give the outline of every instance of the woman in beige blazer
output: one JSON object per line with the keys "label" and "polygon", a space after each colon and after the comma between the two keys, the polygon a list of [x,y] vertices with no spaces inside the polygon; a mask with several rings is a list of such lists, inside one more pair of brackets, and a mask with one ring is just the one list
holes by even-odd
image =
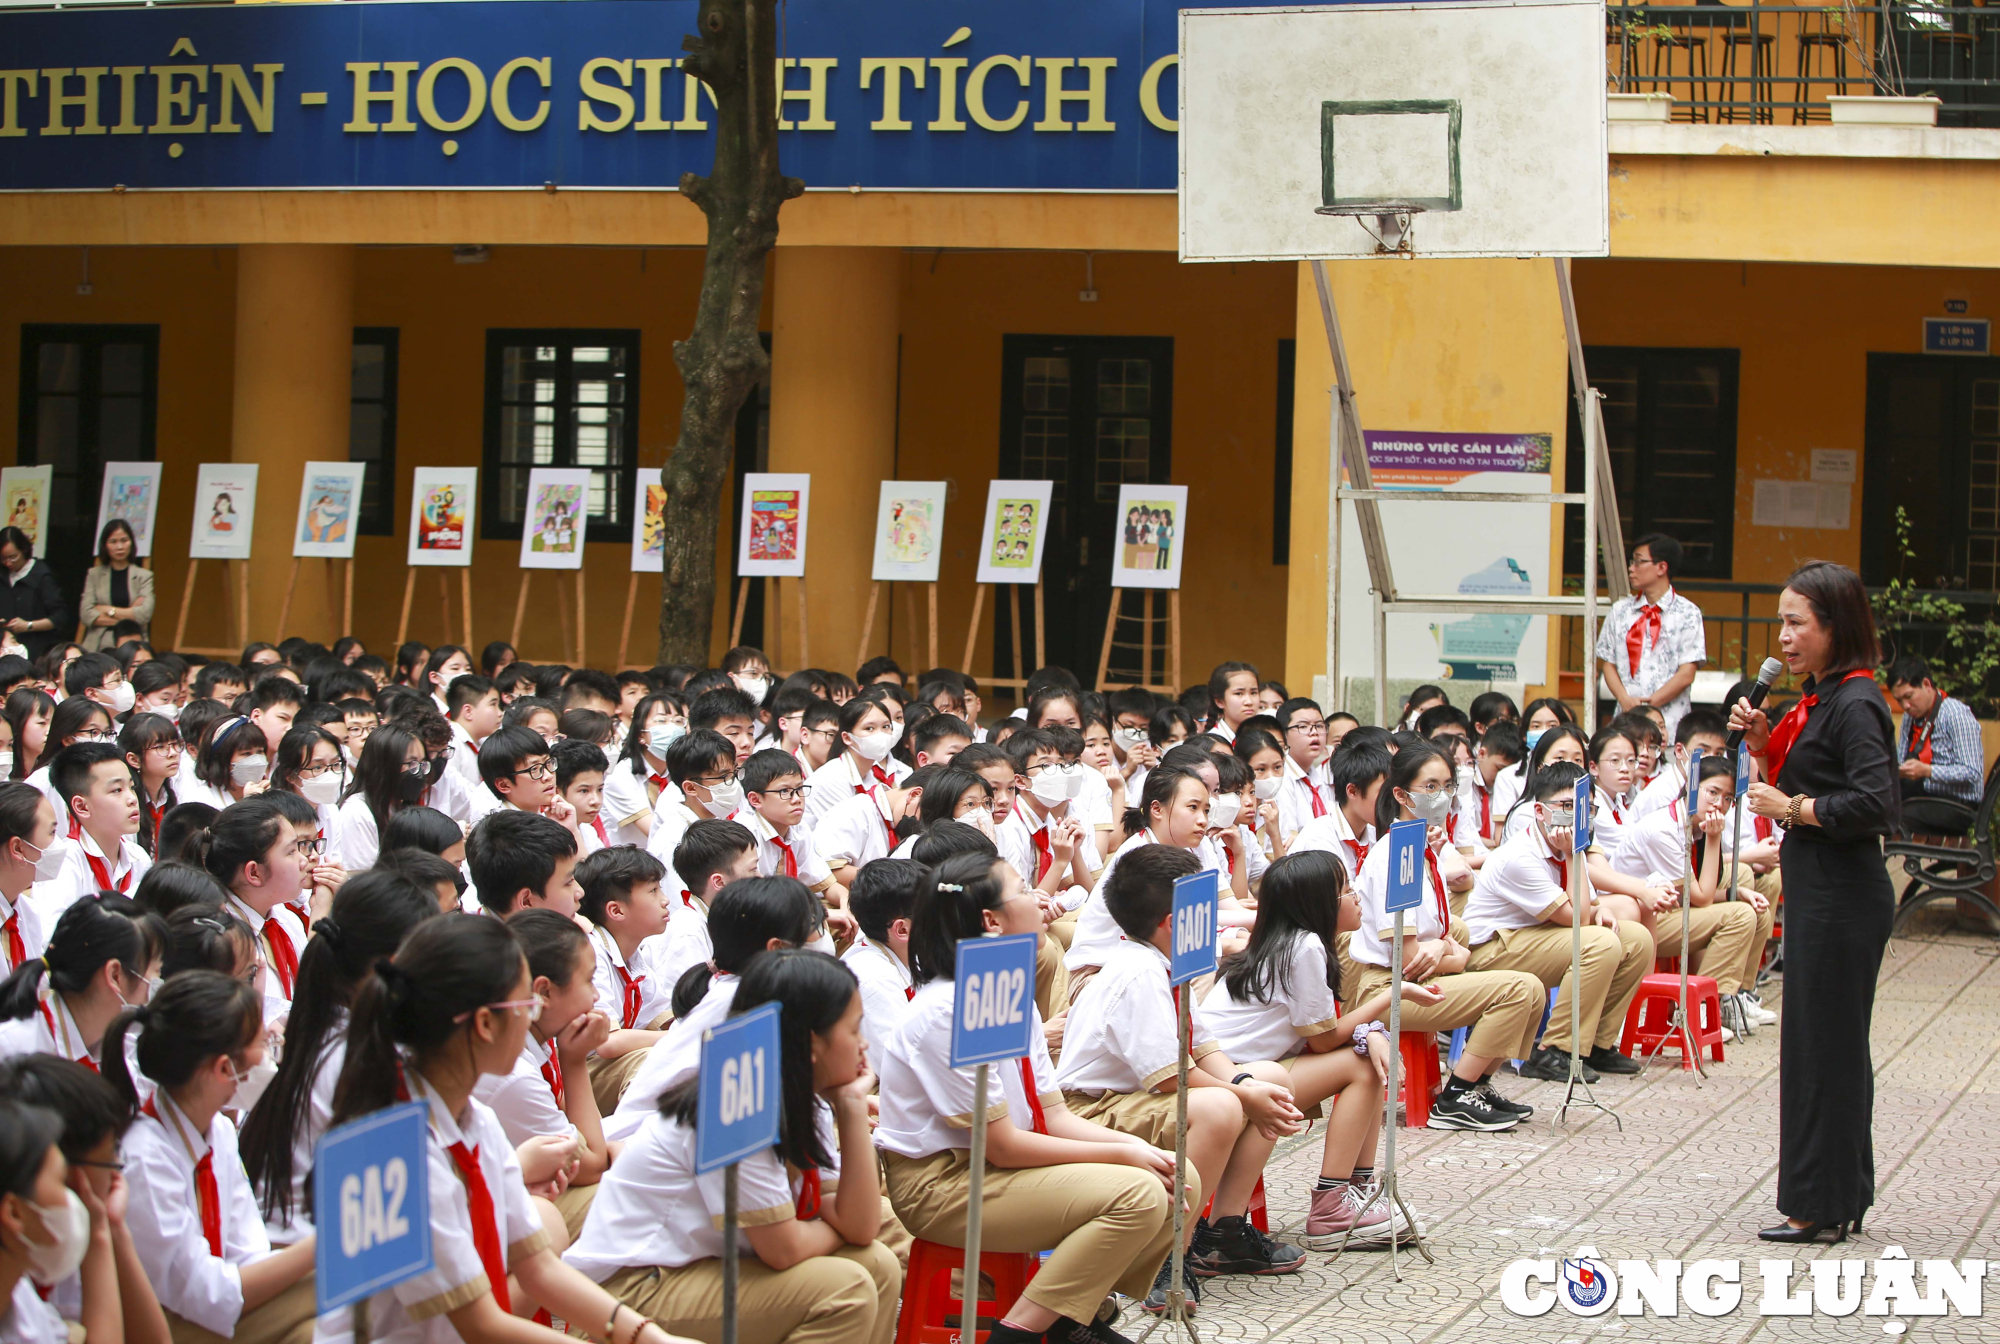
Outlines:
{"label": "woman in beige blazer", "polygon": [[151,571],[134,564],[135,536],[128,523],[119,518],[107,523],[101,534],[97,561],[86,573],[79,610],[82,629],[77,641],[88,651],[107,650],[112,646],[112,630],[118,623],[130,620],[149,627],[155,609],[154,576]]}

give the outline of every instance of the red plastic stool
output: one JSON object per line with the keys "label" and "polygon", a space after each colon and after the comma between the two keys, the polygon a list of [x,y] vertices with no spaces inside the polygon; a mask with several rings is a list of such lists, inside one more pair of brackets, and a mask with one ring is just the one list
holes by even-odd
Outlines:
{"label": "red plastic stool", "polygon": [[[912,1242],[895,1340],[897,1344],[968,1344],[984,1339],[987,1331],[963,1329],[963,1315],[973,1314],[976,1328],[978,1312],[965,1313],[960,1299],[951,1293],[950,1273],[964,1266],[964,1250],[916,1239]],[[970,1294],[988,1317],[996,1320],[1007,1306],[1011,1306],[1041,1266],[1035,1254],[987,1252],[980,1256],[979,1271],[993,1283],[993,1300],[984,1298],[976,1281],[970,1287]],[[960,1309],[961,1327],[951,1327],[945,1322],[955,1306]]]}
{"label": "red plastic stool", "polygon": [[[1626,1016],[1620,1050],[1635,1059],[1669,1048],[1681,1052],[1684,1069],[1693,1069],[1694,1062],[1672,1017],[1679,1003],[1680,980],[1678,974],[1649,974],[1643,978]],[[1720,999],[1715,979],[1691,975],[1687,981],[1694,1053],[1709,1047],[1713,1061],[1724,1061]]]}
{"label": "red plastic stool", "polygon": [[1402,1099],[1405,1115],[1405,1127],[1419,1128],[1426,1127],[1434,1092],[1443,1080],[1434,1031],[1406,1031],[1400,1033]]}
{"label": "red plastic stool", "polygon": [[[1268,1232],[1267,1201],[1263,1179],[1260,1177],[1247,1202],[1246,1212],[1245,1216],[1252,1225],[1261,1231]],[[1208,1217],[1212,1211],[1213,1195],[1211,1195],[1200,1216]]]}

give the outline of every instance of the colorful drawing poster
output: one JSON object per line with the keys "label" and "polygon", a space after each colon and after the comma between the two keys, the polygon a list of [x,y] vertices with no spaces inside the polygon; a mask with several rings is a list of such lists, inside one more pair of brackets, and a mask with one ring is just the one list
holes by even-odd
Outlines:
{"label": "colorful drawing poster", "polygon": [[588,469],[535,468],[530,473],[519,565],[525,569],[578,569],[582,567],[588,515],[588,496],[591,473]]}
{"label": "colorful drawing poster", "polygon": [[53,465],[0,468],[0,518],[4,518],[5,525],[19,528],[36,546],[36,554],[40,553],[41,534],[50,506],[52,487]]}
{"label": "colorful drawing poster", "polygon": [[320,558],[352,558],[356,535],[356,515],[360,501],[365,464],[346,462],[307,462],[303,476],[293,546],[293,557]]}
{"label": "colorful drawing poster", "polygon": [[209,463],[198,466],[189,555],[196,559],[245,559],[250,558],[258,472],[257,464]]}
{"label": "colorful drawing poster", "polygon": [[1185,544],[1186,486],[1128,484],[1121,486],[1111,583],[1116,588],[1179,589]]}
{"label": "colorful drawing poster", "polygon": [[936,582],[939,570],[941,537],[947,497],[946,481],[885,481],[881,483],[875,536],[872,579],[879,582]]}
{"label": "colorful drawing poster", "polygon": [[983,583],[1035,584],[1039,582],[1045,531],[1054,482],[1046,480],[991,481],[986,506],[976,581]]}
{"label": "colorful drawing poster", "polygon": [[665,489],[661,483],[662,468],[641,469],[636,473],[631,570],[635,572],[659,573],[663,571]]}
{"label": "colorful drawing poster", "polygon": [[804,574],[809,510],[810,475],[804,474],[751,473],[744,477],[737,573],[741,576],[799,577]]}
{"label": "colorful drawing poster", "polygon": [[470,566],[472,562],[474,514],[476,501],[477,467],[417,467],[413,478],[408,563],[413,566]]}
{"label": "colorful drawing poster", "polygon": [[104,466],[98,520],[92,543],[112,519],[123,519],[133,529],[137,556],[150,556],[153,552],[153,529],[157,511],[162,465],[156,462],[106,462]]}

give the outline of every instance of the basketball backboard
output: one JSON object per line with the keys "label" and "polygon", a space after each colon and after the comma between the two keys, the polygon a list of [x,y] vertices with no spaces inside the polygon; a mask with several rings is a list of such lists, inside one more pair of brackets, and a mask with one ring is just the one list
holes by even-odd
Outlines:
{"label": "basketball backboard", "polygon": [[1400,4],[1348,4],[1314,8],[1185,10],[1181,12],[1180,253],[1182,261],[1306,260],[1392,254],[1443,257],[1600,256],[1609,252],[1603,0],[1419,0]]}

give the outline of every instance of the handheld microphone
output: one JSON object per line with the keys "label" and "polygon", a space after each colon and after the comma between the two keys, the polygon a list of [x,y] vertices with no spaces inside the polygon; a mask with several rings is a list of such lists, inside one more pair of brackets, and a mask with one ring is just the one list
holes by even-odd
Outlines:
{"label": "handheld microphone", "polygon": [[[1767,697],[1772,685],[1784,671],[1784,664],[1776,657],[1767,657],[1761,666],[1754,685],[1747,698],[1752,709],[1761,706]],[[1728,735],[1727,748],[1732,753],[1739,749],[1746,733],[1739,728]]]}

